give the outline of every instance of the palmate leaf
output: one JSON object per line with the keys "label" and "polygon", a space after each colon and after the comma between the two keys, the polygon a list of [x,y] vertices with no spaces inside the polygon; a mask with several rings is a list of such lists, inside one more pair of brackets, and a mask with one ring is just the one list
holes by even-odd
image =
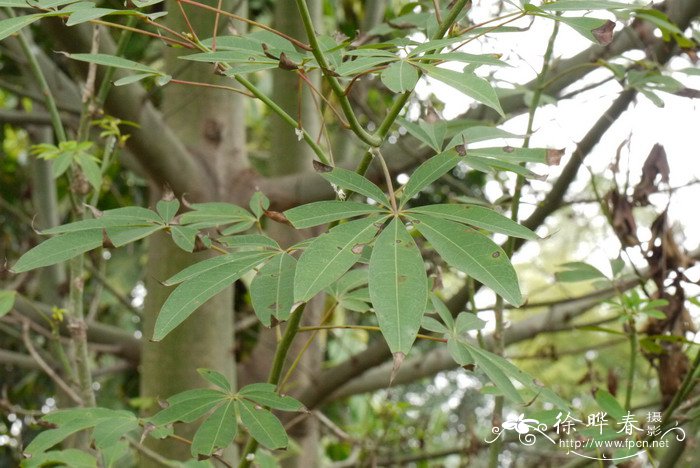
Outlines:
{"label": "palmate leaf", "polygon": [[467,347],[475,362],[487,375],[492,381],[504,394],[508,398],[516,403],[523,404],[523,399],[513,385],[510,379],[516,380],[533,393],[542,399],[551,403],[560,409],[565,410],[569,410],[569,404],[555,393],[544,387],[539,383],[529,374],[521,370],[513,364],[504,358],[465,341],[460,341],[460,344]]}
{"label": "palmate leaf", "polygon": [[343,275],[348,270],[359,260],[364,246],[372,240],[387,217],[369,217],[338,225],[314,240],[305,250],[298,260],[294,282],[294,302],[307,301]]}
{"label": "palmate leaf", "polygon": [[61,410],[50,413],[42,417],[42,420],[55,426],[54,428],[44,431],[37,435],[26,448],[24,452],[33,456],[46,451],[76,432],[95,427],[93,435],[96,445],[100,448],[115,443],[126,433],[138,427],[138,421],[135,415],[129,411],[115,410],[104,408],[72,408],[74,409]]}
{"label": "palmate leaf", "polygon": [[519,287],[517,275],[505,252],[497,245],[487,237],[468,227],[448,220],[425,215],[412,214],[410,217],[414,222],[417,229],[448,264],[464,272],[491,289],[513,305],[518,306],[522,304],[523,300]]}
{"label": "palmate leaf", "polygon": [[28,14],[30,15],[16,16],[18,17],[4,19],[0,21],[0,41],[8,37],[42,18],[47,15],[41,14]]}
{"label": "palmate leaf", "polygon": [[244,400],[240,400],[237,405],[239,410],[242,422],[251,436],[262,445],[270,449],[277,449],[286,447],[288,443],[288,438],[283,426],[277,418],[269,411],[259,407],[251,402]]}
{"label": "palmate leaf", "polygon": [[401,60],[391,64],[381,72],[381,80],[388,89],[395,93],[404,93],[410,91],[412,91],[419,79],[419,74],[415,67],[405,60]]}
{"label": "palmate leaf", "polygon": [[274,252],[238,252],[230,254],[218,256],[201,261],[188,267],[174,275],[162,283],[166,286],[170,286],[184,282],[221,266],[231,264],[233,269],[238,269],[241,265],[256,264],[261,262],[266,258],[274,254]]}
{"label": "palmate leaf", "polygon": [[201,454],[209,456],[218,449],[225,448],[231,444],[236,435],[238,426],[235,409],[237,405],[234,399],[229,399],[220,406],[210,415],[206,419],[200,426],[196,432],[192,440],[191,451],[192,456],[196,457]]}
{"label": "palmate leaf", "polygon": [[283,396],[277,393],[275,384],[265,383],[255,383],[246,386],[240,390],[238,394],[242,397],[260,405],[274,409],[286,411],[299,411],[305,408],[298,400],[288,396]]}
{"label": "palmate leaf", "polygon": [[51,265],[65,261],[103,245],[103,234],[102,229],[92,229],[83,231],[71,232],[55,237],[46,240],[23,255],[11,269],[15,273],[19,273],[42,267]]}
{"label": "palmate leaf", "polygon": [[242,222],[255,222],[256,218],[246,210],[236,205],[220,202],[210,202],[208,203],[199,203],[190,205],[191,211],[185,213],[180,216],[180,223],[183,225],[192,225],[199,228],[215,227]]}
{"label": "palmate leaf", "polygon": [[362,203],[347,201],[320,201],[299,206],[291,209],[284,212],[285,217],[290,221],[295,228],[299,229],[311,227],[329,223],[335,221],[385,211],[378,207]]}
{"label": "palmate leaf", "polygon": [[452,204],[438,204],[411,208],[408,213],[428,214],[437,218],[446,219],[466,224],[494,232],[505,234],[514,237],[531,240],[540,239],[533,231],[498,213],[487,208],[474,205]]}
{"label": "palmate leaf", "polygon": [[387,56],[373,56],[359,57],[354,60],[344,62],[334,70],[339,76],[351,76],[368,71],[379,66],[396,59],[396,58],[392,53]]}
{"label": "palmate leaf", "polygon": [[104,54],[93,54],[81,53],[79,54],[66,54],[69,58],[80,61],[117,68],[129,70],[144,73],[157,74],[161,74],[159,70],[140,63],[119,57],[114,55]]}
{"label": "palmate leaf", "polygon": [[403,223],[395,218],[383,231],[376,240],[369,265],[369,292],[382,333],[392,353],[408,353],[421,326],[421,320],[425,311],[428,294],[427,277],[423,260],[419,250]]}
{"label": "palmate leaf", "polygon": [[226,377],[222,374],[214,370],[203,368],[198,368],[197,371],[204,379],[211,383],[228,392],[232,391],[231,385]]}
{"label": "palmate leaf", "polygon": [[15,300],[16,296],[16,291],[0,291],[0,317],[2,317],[11,311],[14,305]]}
{"label": "palmate leaf", "polygon": [[216,406],[228,400],[229,395],[219,390],[205,389],[200,388],[184,391],[167,399],[168,407],[162,410],[150,418],[149,422],[157,426],[168,424],[178,421],[187,422],[192,422],[198,419],[210,411]]}
{"label": "palmate leaf", "polygon": [[352,171],[337,167],[328,166],[315,161],[314,165],[320,175],[333,184],[341,188],[347,189],[365,196],[385,206],[390,206],[390,202],[384,192],[378,187],[366,178]]}
{"label": "palmate leaf", "polygon": [[505,116],[495,91],[488,81],[479,77],[472,72],[460,72],[428,65],[421,65],[421,68],[427,73],[429,77],[442,82],[454,88],[481,103],[496,110],[501,116]]}
{"label": "palmate leaf", "polygon": [[207,301],[232,284],[261,261],[267,253],[262,253],[257,256],[250,256],[242,260],[231,262],[201,271],[195,276],[191,277],[178,286],[170,295],[163,305],[155,323],[153,341],[159,341],[191,315],[194,311]]}
{"label": "palmate leaf", "polygon": [[78,449],[65,449],[45,452],[31,457],[27,459],[23,459],[20,466],[23,468],[38,468],[48,466],[68,466],[72,468],[97,468],[98,466],[96,458],[90,454]]}
{"label": "palmate leaf", "polygon": [[297,260],[287,253],[280,253],[270,259],[258,272],[251,283],[250,288],[251,301],[256,315],[263,325],[269,327],[271,323],[271,317],[276,317],[280,322],[288,319],[294,303],[294,282]]}
{"label": "palmate leaf", "polygon": [[420,165],[413,173],[403,188],[401,203],[403,207],[412,197],[416,195],[424,188],[455,167],[460,160],[460,157],[454,149],[452,149],[432,157]]}

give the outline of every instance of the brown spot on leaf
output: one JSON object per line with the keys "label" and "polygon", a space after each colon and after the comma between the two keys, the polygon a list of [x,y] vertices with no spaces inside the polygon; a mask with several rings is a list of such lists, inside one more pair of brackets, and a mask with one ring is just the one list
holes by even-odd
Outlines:
{"label": "brown spot on leaf", "polygon": [[397,280],[398,283],[402,283],[406,281],[407,280],[407,276],[405,275],[398,275]]}
{"label": "brown spot on leaf", "polygon": [[282,224],[290,225],[291,227],[291,224],[284,214],[280,212],[271,210],[265,210],[264,213],[267,217],[273,220]]}
{"label": "brown spot on leaf", "polygon": [[466,156],[467,152],[465,145],[461,144],[455,147],[456,152],[461,156],[463,157]]}
{"label": "brown spot on leaf", "polygon": [[515,149],[511,146],[506,146],[501,149],[506,153],[513,153]]}
{"label": "brown spot on leaf", "polygon": [[613,33],[616,23],[610,20],[609,19],[606,23],[599,27],[591,30],[591,32],[599,44],[603,45],[607,45],[611,43],[613,38]]}
{"label": "brown spot on leaf", "polygon": [[496,251],[497,252],[493,252],[491,256],[493,257],[491,258],[499,258],[500,256],[500,252]]}
{"label": "brown spot on leaf", "polygon": [[312,162],[314,170],[317,172],[322,173],[327,173],[332,171],[333,167],[316,160],[313,160]]}
{"label": "brown spot on leaf", "polygon": [[547,149],[546,159],[547,165],[559,165],[562,158],[565,152],[564,149]]}
{"label": "brown spot on leaf", "polygon": [[393,365],[390,377],[389,385],[392,385],[398,371],[404,360],[406,356],[404,352],[397,352],[393,354]]}
{"label": "brown spot on leaf", "polygon": [[356,245],[352,247],[351,251],[355,254],[361,254],[364,249],[365,245],[366,244],[356,244]]}
{"label": "brown spot on leaf", "polygon": [[103,238],[103,247],[106,248],[113,248],[115,247],[110,238],[109,238],[105,229],[102,230]]}
{"label": "brown spot on leaf", "polygon": [[294,62],[288,58],[284,52],[283,51],[280,55],[279,60],[279,68],[285,70],[294,70],[298,69],[298,65]]}

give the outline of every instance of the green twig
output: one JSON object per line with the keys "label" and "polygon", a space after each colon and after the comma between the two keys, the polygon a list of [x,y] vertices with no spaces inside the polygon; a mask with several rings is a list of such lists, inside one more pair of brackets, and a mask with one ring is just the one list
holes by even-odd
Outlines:
{"label": "green twig", "polygon": [[[269,373],[268,379],[268,383],[278,385],[280,380],[281,375],[289,350],[294,339],[300,328],[300,323],[306,304],[302,304],[293,312],[287,324],[287,327],[283,336],[277,347],[272,366]],[[250,466],[253,458],[252,456],[258,447],[258,442],[250,436],[241,455],[239,464],[239,468],[246,468]]]}
{"label": "green twig", "polygon": [[342,110],[353,132],[365,143],[373,147],[381,146],[383,140],[380,136],[372,135],[365,130],[357,119],[351,104],[342,86],[336,77],[331,74],[328,64],[316,36],[311,15],[305,0],[296,0],[297,6],[308,38],[312,53],[316,59],[325,77],[339,101]]}

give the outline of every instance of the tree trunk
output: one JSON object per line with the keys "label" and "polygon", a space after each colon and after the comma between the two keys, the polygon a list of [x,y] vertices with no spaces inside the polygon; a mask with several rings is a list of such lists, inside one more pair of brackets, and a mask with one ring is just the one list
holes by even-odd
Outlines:
{"label": "tree trunk", "polygon": [[[267,131],[271,141],[271,149],[266,167],[268,176],[282,176],[312,170],[312,160],[316,157],[305,142],[299,141],[293,128],[273,114]],[[311,90],[305,82],[301,86],[301,97],[299,93],[301,79],[296,72],[277,70],[273,72],[273,89],[271,98],[290,115],[299,120],[302,127],[314,138],[320,137],[321,118]],[[250,359],[241,365],[241,384],[265,381],[276,345],[276,331],[272,329],[262,331]],[[285,459],[284,467],[309,467],[318,465],[318,430],[315,418],[307,418],[303,423],[297,424],[290,430],[289,436],[299,443],[301,452],[298,456]],[[294,395],[293,389],[305,387],[321,368],[321,350],[317,337],[305,353],[288,385],[289,393]],[[306,43],[306,34],[298,11],[294,2],[277,2],[275,9],[275,28]],[[302,233],[289,227],[269,222],[266,232],[283,246],[288,246],[303,239]],[[302,324],[307,325],[319,323],[324,302],[319,298],[310,302],[305,309]],[[287,366],[297,357],[308,336],[298,335],[287,357]],[[307,1],[316,29],[321,23],[321,0]],[[317,89],[321,90],[321,76],[314,72],[307,77]],[[282,374],[286,375],[287,367]]]}
{"label": "tree trunk", "polygon": [[[180,250],[164,233],[150,238],[147,269],[147,292],[144,315],[144,338],[141,371],[141,396],[163,399],[187,389],[207,386],[195,369],[203,367],[218,370],[235,383],[233,312],[233,293],[231,289],[223,292],[203,305],[187,320],[160,342],[150,342],[155,321],[163,303],[173,289],[163,287],[160,282],[194,262],[204,259],[209,253],[193,255]],[[229,91],[171,84],[163,91],[163,113],[167,123],[184,143],[208,175],[208,186],[202,189],[202,199],[187,200],[193,202],[236,199],[231,182],[236,173],[247,170],[248,165],[245,145],[244,102],[240,96]],[[170,48],[166,54],[166,69],[172,70],[176,79],[211,83],[219,80],[231,86],[231,79],[215,78],[211,66],[190,63],[178,59],[179,50]],[[211,36],[216,14],[183,5],[193,28],[201,40]],[[191,457],[188,445],[169,440],[150,442],[152,448],[169,458],[182,459]],[[188,26],[177,6],[170,4],[168,26],[178,31],[188,31]],[[191,440],[194,427],[186,426],[176,431]],[[162,195],[162,187],[153,187],[152,205]],[[220,31],[224,31],[228,23],[223,17],[219,19]],[[222,9],[231,10],[233,2],[229,1],[222,4]],[[232,461],[235,457],[235,451],[231,450],[224,455]],[[141,466],[150,466],[150,461],[142,459]]]}

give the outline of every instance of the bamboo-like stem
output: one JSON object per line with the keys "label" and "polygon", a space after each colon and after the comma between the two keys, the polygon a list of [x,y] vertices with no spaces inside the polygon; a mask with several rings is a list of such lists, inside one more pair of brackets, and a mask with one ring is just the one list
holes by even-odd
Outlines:
{"label": "bamboo-like stem", "polygon": [[[301,304],[292,314],[289,320],[284,334],[277,347],[272,366],[269,373],[268,379],[268,383],[279,385],[282,370],[292,343],[300,329],[301,320],[306,304]],[[247,468],[251,466],[252,458],[250,461],[248,456],[254,454],[258,446],[258,442],[250,436],[241,455],[239,464],[239,468]]]}
{"label": "bamboo-like stem", "polygon": [[74,401],[77,405],[82,406],[83,402],[81,397],[47,364],[34,347],[31,341],[29,334],[30,321],[27,319],[22,320],[22,337],[25,346],[30,355],[43,371],[63,390],[70,399]]}
{"label": "bamboo-like stem", "polygon": [[[259,99],[293,128],[298,129],[298,122],[284,110],[261,91],[251,82],[241,75],[234,75],[234,78],[242,85],[252,93],[255,97]],[[302,128],[303,138],[319,158],[319,160],[325,164],[331,165],[330,160],[323,149],[317,144],[315,140],[306,130]]]}
{"label": "bamboo-like stem", "polygon": [[[384,140],[389,132],[397,117],[408,101],[412,93],[412,90],[403,94],[396,100],[379,126],[375,135]],[[450,11],[447,17],[431,40],[441,39],[453,24],[458,15],[468,2],[470,0],[458,0]],[[356,172],[361,175],[365,174],[374,156],[368,151],[367,151],[358,166]],[[422,71],[418,70],[419,76],[422,76]]]}
{"label": "bamboo-like stem", "polygon": [[[112,79],[117,69],[113,67],[107,67],[104,72],[100,85],[95,95],[94,104],[97,109],[101,109],[105,102],[112,85]],[[123,29],[118,40],[115,52],[115,56],[121,57],[126,49],[134,29],[133,27],[136,23],[136,16],[130,16],[126,25],[129,29]]]}
{"label": "bamboo-like stem", "polygon": [[316,59],[326,79],[338,100],[345,116],[353,132],[365,143],[373,147],[377,147],[382,144],[383,139],[366,131],[359,122],[350,102],[342,86],[336,77],[330,72],[328,63],[318,42],[309,9],[305,0],[296,0],[297,6],[308,38],[312,53]]}
{"label": "bamboo-like stem", "polygon": [[371,148],[370,150],[375,157],[377,157],[380,162],[383,171],[389,194],[390,201],[394,214],[398,214],[398,209],[394,190],[391,176],[387,164],[378,148]]}
{"label": "bamboo-like stem", "polygon": [[[54,96],[42,71],[35,54],[24,31],[20,30],[17,34],[18,40],[27,60],[31,72],[37,82],[39,88],[44,98],[44,103],[50,115],[53,129],[57,139],[60,142],[64,142],[68,139],[62,122]],[[10,8],[5,9],[9,17],[15,17],[14,11]]]}

